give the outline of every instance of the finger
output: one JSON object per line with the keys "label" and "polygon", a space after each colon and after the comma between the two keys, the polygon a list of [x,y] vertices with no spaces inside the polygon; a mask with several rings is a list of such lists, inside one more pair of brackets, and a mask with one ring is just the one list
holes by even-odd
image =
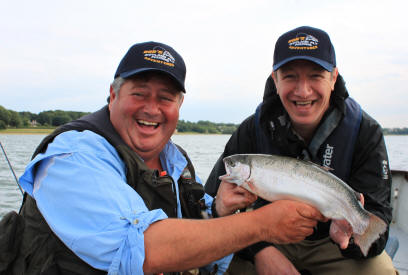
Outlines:
{"label": "finger", "polygon": [[220,184],[223,184],[224,186],[233,187],[237,186],[235,183],[231,182],[226,179],[223,179]]}
{"label": "finger", "polygon": [[246,182],[250,189],[254,192],[256,192],[256,188],[254,184],[250,181],[246,181]]}
{"label": "finger", "polygon": [[297,212],[303,217],[309,219],[318,220],[323,222],[327,221],[327,218],[322,215],[320,211],[319,211],[315,208],[309,205],[306,205],[306,207],[297,208]]}
{"label": "finger", "polygon": [[239,194],[247,194],[247,193],[251,194],[251,192],[250,192],[244,188],[240,186],[235,186],[234,188],[234,192],[238,193]]}
{"label": "finger", "polygon": [[247,199],[249,203],[251,203],[255,202],[258,198],[259,197],[255,194],[249,193],[247,195]]}
{"label": "finger", "polygon": [[352,232],[348,230],[349,225],[347,222],[339,220],[334,220],[331,225],[330,228],[330,235],[331,239],[339,245],[341,249],[346,249],[348,246],[350,238],[351,238]]}
{"label": "finger", "polygon": [[365,203],[364,197],[362,193],[360,193],[360,200],[363,206],[364,206],[364,201]]}
{"label": "finger", "polygon": [[242,196],[247,202],[254,202],[257,198],[258,196],[255,194],[251,192],[250,192],[244,188],[239,186],[236,186],[233,191],[237,194]]}
{"label": "finger", "polygon": [[348,233],[352,233],[352,227],[348,221],[346,220],[334,220],[333,219],[332,224],[344,232]]}

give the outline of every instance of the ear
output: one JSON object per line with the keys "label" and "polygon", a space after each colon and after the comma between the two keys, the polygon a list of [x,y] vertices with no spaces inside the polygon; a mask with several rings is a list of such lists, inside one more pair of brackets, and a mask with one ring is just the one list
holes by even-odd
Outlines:
{"label": "ear", "polygon": [[116,97],[116,93],[115,93],[113,88],[111,84],[110,87],[110,91],[109,106],[109,110],[111,110],[111,106]]}
{"label": "ear", "polygon": [[331,89],[333,92],[335,84],[337,80],[338,74],[338,69],[336,66],[331,73]]}

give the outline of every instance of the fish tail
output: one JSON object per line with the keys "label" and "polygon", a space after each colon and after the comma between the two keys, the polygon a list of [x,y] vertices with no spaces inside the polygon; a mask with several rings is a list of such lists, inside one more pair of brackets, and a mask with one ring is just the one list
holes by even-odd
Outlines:
{"label": "fish tail", "polygon": [[387,225],[382,219],[371,213],[369,213],[369,223],[364,233],[360,235],[361,234],[354,234],[354,241],[360,248],[364,256],[367,256],[369,250],[373,242],[377,240],[381,234],[385,232],[387,228]]}

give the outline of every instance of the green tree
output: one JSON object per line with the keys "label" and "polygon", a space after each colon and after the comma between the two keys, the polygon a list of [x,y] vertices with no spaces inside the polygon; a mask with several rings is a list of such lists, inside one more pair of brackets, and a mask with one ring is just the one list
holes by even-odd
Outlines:
{"label": "green tree", "polygon": [[52,126],[58,126],[62,125],[71,121],[71,119],[69,115],[64,113],[59,113],[54,115],[52,119]]}
{"label": "green tree", "polygon": [[7,127],[7,125],[9,125],[10,120],[10,116],[11,116],[9,111],[7,109],[0,105],[0,121],[3,121]]}
{"label": "green tree", "polygon": [[7,127],[7,126],[3,120],[0,120],[0,129],[6,129]]}
{"label": "green tree", "polygon": [[52,118],[53,120],[54,112],[52,111],[43,111],[38,114],[38,117],[37,122],[41,124],[42,125],[52,125]]}
{"label": "green tree", "polygon": [[22,126],[22,124],[23,124],[21,119],[19,115],[16,111],[9,110],[10,115],[10,119],[9,124],[10,126],[15,127],[17,128]]}
{"label": "green tree", "polygon": [[89,112],[81,112],[69,111],[64,112],[70,117],[70,120],[74,120],[78,119],[83,116],[89,114]]}

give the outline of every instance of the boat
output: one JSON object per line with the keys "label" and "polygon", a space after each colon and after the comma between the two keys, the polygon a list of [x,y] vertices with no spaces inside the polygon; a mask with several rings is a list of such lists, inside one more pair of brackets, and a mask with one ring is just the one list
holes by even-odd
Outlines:
{"label": "boat", "polygon": [[393,216],[390,228],[390,237],[386,247],[386,250],[393,260],[393,264],[398,271],[400,275],[408,275],[408,171],[398,170],[392,170],[391,204],[393,208]]}

